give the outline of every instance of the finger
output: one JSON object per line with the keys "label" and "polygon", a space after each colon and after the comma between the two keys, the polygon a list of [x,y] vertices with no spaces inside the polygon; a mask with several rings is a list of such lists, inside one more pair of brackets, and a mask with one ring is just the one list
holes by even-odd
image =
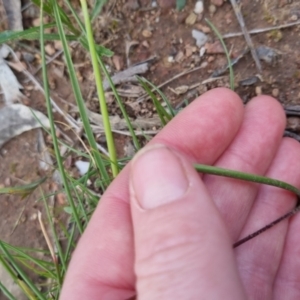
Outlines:
{"label": "finger", "polygon": [[284,249],[284,253],[281,262],[275,281],[274,288],[274,294],[273,299],[276,300],[287,299],[292,300],[296,300],[300,299],[300,289],[299,285],[300,279],[300,262],[299,258],[300,248],[299,238],[300,224],[300,215],[296,214],[290,221]]}
{"label": "finger", "polygon": [[135,252],[135,269],[137,280],[137,294],[139,299],[199,299],[199,295],[204,299],[220,299],[226,294],[227,299],[246,299],[237,271],[230,238],[219,214],[209,194],[189,160],[177,152],[163,146],[156,145],[147,147],[137,155],[131,166],[130,186],[131,196],[131,209],[134,228]]}
{"label": "finger", "polygon": [[[75,250],[71,261],[63,288],[61,299],[81,299],[86,297],[91,300],[98,299],[100,294],[105,296],[101,299],[105,299],[106,295],[109,300],[126,298],[133,294],[134,286],[133,259],[133,238],[129,204],[128,181],[128,167],[126,167],[111,185],[103,196]],[[228,89],[216,89],[205,94],[196,100],[171,121],[150,143],[160,143],[169,145],[187,155],[191,160],[209,164],[213,163],[228,146],[235,135],[242,121],[243,115],[243,104],[237,95]]]}
{"label": "finger", "polygon": [[[299,213],[290,219],[288,223],[288,231],[285,240],[285,244],[283,249],[283,253],[278,271],[275,280],[274,287],[274,291],[273,300],[285,299],[295,300],[300,298],[300,289],[299,285],[300,279],[300,262],[299,258],[300,248],[299,238],[300,226],[300,217]],[[293,155],[294,159],[290,163],[286,171],[291,177],[294,175],[291,182],[297,187],[299,188],[300,184],[300,179],[298,174],[300,169],[300,146],[298,143],[295,147],[296,154]],[[297,172],[294,172],[296,168]],[[285,155],[289,155],[288,153]]]}
{"label": "finger", "polygon": [[[244,119],[239,131],[231,144],[217,162],[215,166],[256,174],[264,174],[268,168],[279,146],[285,125],[285,116],[281,105],[273,98],[266,96],[263,96],[252,99],[245,109]],[[229,178],[207,175],[203,178],[212,196],[228,227],[233,240],[236,241],[245,222],[254,200],[258,189],[258,185],[253,183]]]}
{"label": "finger", "polygon": [[[240,246],[236,251],[238,264],[241,276],[246,290],[250,299],[261,299],[265,300],[272,299],[274,279],[280,263],[289,221],[285,220],[248,242]],[[270,223],[294,208],[296,203],[296,195],[286,190],[265,185],[261,185],[256,199],[245,226],[242,231],[240,238],[244,237]],[[300,179],[300,163],[294,163],[300,161],[300,144],[294,140],[285,138],[282,142],[274,159],[265,176],[284,181],[299,187]]]}

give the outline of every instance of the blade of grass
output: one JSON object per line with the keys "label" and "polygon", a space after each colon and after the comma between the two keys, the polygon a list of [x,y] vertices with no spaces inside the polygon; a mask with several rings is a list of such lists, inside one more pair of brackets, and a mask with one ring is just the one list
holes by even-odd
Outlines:
{"label": "blade of grass", "polygon": [[195,164],[194,166],[197,171],[202,173],[215,175],[220,176],[233,178],[242,180],[247,181],[264,184],[277,187],[280,188],[290,191],[294,193],[298,196],[300,196],[300,190],[293,186],[285,182],[278,180],[266,177],[248,173],[225,169],[211,166],[199,164]]}
{"label": "blade of grass", "polygon": [[30,299],[37,299],[31,294],[33,293],[41,300],[46,300],[39,290],[37,288],[23,271],[16,263],[14,259],[10,253],[9,253],[1,240],[0,241],[0,248],[2,251],[7,257],[9,261],[14,268],[17,272],[20,277],[22,278],[23,282],[22,281],[18,279],[17,282],[22,289]]}
{"label": "blade of grass", "polygon": [[20,249],[17,247],[15,247],[6,243],[2,242],[9,251],[12,252],[17,253],[15,254],[19,256],[15,256],[18,261],[27,267],[28,267],[28,264],[23,262],[25,261],[29,262],[30,265],[34,264],[40,268],[40,269],[45,271],[48,275],[48,277],[55,278],[55,274],[53,272],[49,267],[53,265],[48,262],[39,260],[34,257],[31,256],[26,253],[26,249]]}
{"label": "blade of grass", "polygon": [[0,280],[0,292],[1,290],[4,295],[5,297],[6,295],[7,299],[12,300],[16,300],[16,299],[6,288],[2,283]]}
{"label": "blade of grass", "polygon": [[103,188],[110,183],[110,178],[104,164],[102,157],[98,151],[96,142],[90,125],[85,106],[80,89],[79,83],[76,76],[76,72],[74,66],[72,62],[71,56],[65,36],[62,23],[59,14],[57,6],[57,2],[55,0],[51,0],[54,7],[54,12],[61,41],[63,46],[66,62],[76,102],[79,109],[81,119],[82,119],[84,130],[86,134],[96,166],[100,173],[103,178],[104,185]]}
{"label": "blade of grass", "polygon": [[216,27],[215,27],[213,23],[212,23],[207,19],[205,19],[205,20],[212,29],[217,36],[221,43],[223,47],[225,54],[227,58],[229,69],[230,83],[230,87],[233,91],[234,89],[234,74],[229,53],[225,43],[222,37],[222,36]]}
{"label": "blade of grass", "polygon": [[156,108],[158,114],[163,126],[165,126],[167,123],[168,122],[164,119],[166,118],[167,120],[171,120],[172,118],[166,111],[162,106],[155,95],[147,85],[146,82],[145,83],[142,77],[136,76],[137,79],[142,86],[148,94],[152,100]]}
{"label": "blade of grass", "polygon": [[[71,195],[70,189],[67,180],[59,149],[54,122],[51,103],[50,100],[50,96],[46,63],[46,58],[44,44],[44,38],[43,15],[43,0],[40,7],[40,24],[41,30],[40,41],[40,45],[42,61],[42,71],[43,77],[44,91],[46,102],[48,116],[50,125],[50,129],[54,148],[58,166],[64,185],[69,204],[72,208],[75,220],[79,230],[82,234],[83,229],[80,221],[78,215],[76,207]],[[56,1],[53,2],[56,3]],[[60,35],[61,37],[61,32]]]}
{"label": "blade of grass", "polygon": [[94,4],[94,7],[91,14],[91,19],[92,21],[99,15],[101,11],[103,6],[106,4],[107,0],[96,0]]}
{"label": "blade of grass", "polygon": [[103,118],[103,122],[104,128],[108,149],[110,155],[111,167],[113,176],[116,177],[119,172],[117,160],[116,149],[114,143],[113,135],[111,129],[107,107],[105,97],[102,81],[95,48],[95,44],[92,31],[86,0],[80,0],[86,27],[87,37],[92,63],[94,73],[98,96],[100,104],[101,112]]}
{"label": "blade of grass", "polygon": [[[58,12],[63,24],[65,24],[71,32],[78,36],[80,33],[73,25],[69,17],[68,16],[60,6],[58,6]],[[42,4],[43,6],[43,12],[44,12],[53,17],[54,17],[54,6],[49,2],[51,1],[47,1],[41,0],[43,1],[37,0],[32,0],[33,3],[39,7],[41,7]]]}
{"label": "blade of grass", "polygon": [[153,90],[155,90],[161,97],[166,104],[169,110],[172,117],[175,117],[176,113],[176,112],[171,105],[170,101],[167,98],[163,92],[156,86],[145,78],[142,79],[151,86]]}
{"label": "blade of grass", "polygon": [[[110,84],[111,88],[118,103],[120,109],[124,118],[126,121],[127,125],[132,137],[135,148],[138,150],[140,149],[140,145],[129,118],[127,113],[116,89],[107,70],[107,69],[101,58],[101,56],[105,55],[106,56],[110,56],[114,54],[112,52],[107,54],[107,49],[103,47],[100,45],[96,45],[97,48],[102,47],[102,49],[96,51],[98,57],[98,61],[104,73]],[[86,30],[78,15],[72,6],[69,0],[66,0],[66,2],[82,32],[86,35]],[[88,48],[87,41],[82,37],[81,36],[81,41],[87,50]]]}
{"label": "blade of grass", "polygon": [[22,198],[24,198],[30,194],[41,184],[48,178],[45,177],[40,179],[35,182],[26,185],[20,186],[10,187],[4,188],[0,188],[0,194],[18,194],[22,196]]}

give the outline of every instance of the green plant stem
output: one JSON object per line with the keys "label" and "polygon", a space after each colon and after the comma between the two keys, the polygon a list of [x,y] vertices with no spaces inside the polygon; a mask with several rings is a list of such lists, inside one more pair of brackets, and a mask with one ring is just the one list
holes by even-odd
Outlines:
{"label": "green plant stem", "polygon": [[300,196],[300,190],[293,186],[285,182],[278,180],[262,176],[247,173],[236,171],[221,168],[205,165],[199,164],[195,164],[194,166],[197,171],[203,173],[233,178],[242,180],[269,185],[284,189],[290,191],[294,193],[298,196]]}
{"label": "green plant stem", "polygon": [[56,0],[50,0],[54,8],[53,10],[61,42],[63,46],[65,58],[66,63],[75,98],[83,125],[91,150],[93,160],[103,179],[103,187],[108,186],[110,182],[110,178],[103,161],[102,157],[97,149],[97,145],[95,139],[89,120],[86,109],[81,92],[78,80],[77,80],[75,68],[72,61],[70,52],[66,38],[62,22],[60,18],[59,12],[59,8]]}
{"label": "green plant stem", "polygon": [[80,0],[84,18],[87,35],[87,38],[89,46],[91,58],[94,72],[96,85],[99,99],[104,128],[111,164],[112,173],[115,178],[118,174],[119,170],[118,167],[116,151],[110,123],[109,118],[105,97],[102,81],[100,70],[98,63],[95,45],[88,11],[87,4],[86,0]]}
{"label": "green plant stem", "polygon": [[233,91],[234,89],[234,74],[232,65],[229,53],[225,43],[222,37],[222,36],[216,27],[207,19],[205,19],[205,20],[212,29],[219,39],[222,45],[227,58],[229,68],[230,80],[230,87]]}
{"label": "green plant stem", "polygon": [[[48,117],[50,122],[50,126],[51,134],[53,138],[53,144],[59,170],[62,177],[68,200],[73,212],[75,221],[81,233],[83,232],[82,224],[81,224],[75,204],[72,198],[69,186],[67,180],[59,149],[58,142],[56,137],[56,133],[52,111],[52,107],[50,101],[50,95],[48,83],[48,79],[46,66],[45,61],[46,63],[45,54],[44,44],[43,12],[43,0],[41,3],[41,12],[40,10],[41,18],[41,30],[40,41],[42,58],[43,62],[42,67],[43,80],[44,84],[45,96],[47,108]],[[53,1],[54,7],[54,14],[58,14],[57,10],[58,10],[56,1]],[[60,31],[60,37],[62,34]]]}
{"label": "green plant stem", "polygon": [[[0,250],[2,250],[3,254],[6,256],[10,263],[19,275],[22,278],[23,282],[17,278],[17,282],[22,289],[26,294],[30,300],[36,299],[34,295],[31,295],[33,291],[37,297],[41,300],[45,300],[44,296],[41,293],[38,289],[35,284],[33,284],[23,271],[18,265],[15,261],[11,254],[8,252],[5,246],[1,240],[0,241]],[[13,278],[15,277],[14,275]]]}

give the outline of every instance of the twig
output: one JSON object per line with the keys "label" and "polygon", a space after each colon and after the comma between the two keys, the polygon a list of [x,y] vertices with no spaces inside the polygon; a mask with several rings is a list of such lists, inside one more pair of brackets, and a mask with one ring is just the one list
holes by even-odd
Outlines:
{"label": "twig", "polygon": [[250,36],[246,28],[243,16],[242,17],[241,11],[240,4],[237,4],[236,0],[230,0],[234,10],[237,18],[242,30],[244,36],[248,46],[249,47],[253,58],[255,62],[257,68],[260,73],[262,70],[261,64],[258,57],[255,49]]}
{"label": "twig", "polygon": [[[205,64],[201,64],[200,66],[193,69],[186,70],[180,73],[169,79],[161,84],[157,86],[158,89],[175,80],[185,75],[189,74],[198,70],[206,67],[208,65],[204,63]],[[149,99],[149,97],[147,93],[144,93],[138,100],[137,98],[137,103],[139,103],[148,99]],[[156,90],[154,89],[150,90],[153,92]]]}
{"label": "twig", "polygon": [[[298,25],[300,25],[300,21],[299,21],[291,23],[285,24],[284,24],[272,27],[268,27],[264,28],[249,30],[248,33],[251,34],[255,34],[262,33],[274,30],[282,29]],[[237,32],[235,33],[231,33],[225,34],[222,36],[224,39],[229,38],[241,36],[244,34],[241,32]]]}

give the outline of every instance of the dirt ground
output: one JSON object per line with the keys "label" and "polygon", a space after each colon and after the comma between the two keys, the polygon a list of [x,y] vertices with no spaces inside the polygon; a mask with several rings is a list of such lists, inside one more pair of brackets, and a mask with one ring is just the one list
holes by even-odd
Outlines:
{"label": "dirt ground", "polygon": [[[227,63],[226,57],[219,45],[218,40],[205,21],[207,17],[219,30],[222,35],[241,31],[230,1],[218,1],[223,5],[212,7],[210,0],[204,0],[204,12],[196,17],[194,22],[187,21],[195,6],[195,1],[188,1],[184,9],[179,12],[172,8],[151,7],[151,1],[143,0],[118,1],[109,1],[100,17],[94,23],[95,37],[98,43],[103,44],[115,53],[114,57],[105,60],[112,74],[129,68],[128,61],[132,65],[154,57],[150,62],[149,71],[142,75],[155,84],[159,85],[189,69],[199,68],[198,70],[182,76],[161,87],[175,109],[184,106],[183,101],[190,102],[209,89],[220,86],[229,86],[228,71],[218,79],[211,80],[212,73],[224,67]],[[250,53],[245,54],[234,67],[236,91],[245,103],[258,94],[273,95],[284,107],[300,104],[300,25],[283,29],[279,29],[251,35],[255,47],[266,46],[275,50],[276,58],[270,63],[262,62],[262,71],[260,75]],[[37,202],[42,193],[38,190],[23,200],[17,195],[0,195],[1,202],[0,217],[0,238],[14,245],[42,249],[47,247],[36,217],[38,209],[42,210],[41,204]],[[0,186],[12,186],[33,182],[42,176],[39,165],[40,156],[37,147],[37,131],[34,130],[23,134],[4,145],[0,151]],[[242,11],[248,31],[300,21],[300,1],[276,0],[253,1],[243,0]],[[77,116],[73,109],[74,101],[65,65],[60,55],[49,64],[50,84],[52,96],[62,108],[73,116]],[[99,111],[92,71],[89,57],[79,46],[73,46],[72,53],[84,97],[90,110]],[[139,95],[122,97],[129,115],[134,118],[138,117],[151,118],[156,114],[151,103],[143,98],[139,89]],[[13,47],[24,63],[26,54],[34,59],[30,62],[26,62],[27,70],[33,73],[40,66],[40,58],[38,42],[16,42]],[[24,75],[16,72],[20,82],[25,87],[23,92],[27,97],[22,100],[26,105],[46,113],[45,105],[42,94],[36,90]],[[242,54],[246,46],[244,36],[224,39],[233,59]],[[201,58],[192,35],[192,29],[203,30],[207,35],[206,51]],[[30,7],[22,12],[25,27],[36,25],[38,14],[36,9]],[[299,139],[300,123],[298,117],[290,116],[287,129]],[[122,135],[115,134],[119,155],[124,155],[124,147],[129,140]],[[121,114],[109,92],[107,96],[111,115]],[[49,58],[61,50],[59,43],[47,43]],[[132,93],[137,84],[131,82],[118,85],[118,89]],[[51,190],[51,181],[43,185],[46,192]],[[244,85],[243,80],[250,79],[255,81],[250,85]],[[127,58],[126,46],[132,44]],[[60,207],[64,205],[56,200],[55,205]],[[41,73],[34,74],[39,81]],[[161,5],[171,1],[158,1]],[[77,8],[79,3],[73,1]]]}

